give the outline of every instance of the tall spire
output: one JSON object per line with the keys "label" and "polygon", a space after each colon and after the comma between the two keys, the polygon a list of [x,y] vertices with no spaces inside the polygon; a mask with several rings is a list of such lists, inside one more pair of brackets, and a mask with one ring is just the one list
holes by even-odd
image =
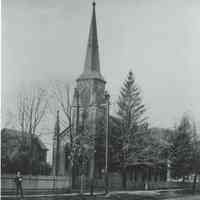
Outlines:
{"label": "tall spire", "polygon": [[103,81],[104,81],[103,77],[100,72],[99,51],[98,48],[97,27],[96,22],[96,16],[95,7],[96,3],[94,1],[93,4],[93,10],[91,24],[90,23],[89,37],[87,47],[85,62],[84,66],[84,70],[78,80],[83,79],[99,79]]}

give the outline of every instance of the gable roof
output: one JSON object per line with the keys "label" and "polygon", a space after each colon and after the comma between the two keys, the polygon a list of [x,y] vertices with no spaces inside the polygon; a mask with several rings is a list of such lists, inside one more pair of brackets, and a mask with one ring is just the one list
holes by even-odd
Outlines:
{"label": "gable roof", "polygon": [[48,148],[46,146],[38,136],[36,136],[37,140],[39,145],[42,150],[48,150]]}
{"label": "gable roof", "polygon": [[[3,128],[1,131],[1,137],[7,137],[7,139],[20,139],[21,136],[22,138],[22,132],[18,130],[13,129]],[[34,137],[37,141],[37,143],[43,151],[44,150],[48,150],[48,149],[44,143],[42,141],[37,135],[34,135]],[[24,136],[28,139],[30,136],[26,131],[23,136]]]}

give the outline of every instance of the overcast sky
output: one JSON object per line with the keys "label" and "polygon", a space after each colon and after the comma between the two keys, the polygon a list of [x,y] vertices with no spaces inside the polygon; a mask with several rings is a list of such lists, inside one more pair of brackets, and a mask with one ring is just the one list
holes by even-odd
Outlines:
{"label": "overcast sky", "polygon": [[[130,68],[134,72],[136,79],[142,90],[144,99],[152,126],[172,127],[184,112],[191,112],[196,120],[200,119],[200,9],[200,0],[98,0],[96,8],[101,70],[103,75],[107,81],[107,88],[111,94],[112,101],[114,109],[120,87]],[[83,69],[85,55],[92,10],[92,0],[2,0],[2,37],[3,41],[2,96],[3,116],[16,102],[16,93],[22,85],[28,85],[33,82],[46,83],[51,80],[61,80],[72,82],[79,76]]]}

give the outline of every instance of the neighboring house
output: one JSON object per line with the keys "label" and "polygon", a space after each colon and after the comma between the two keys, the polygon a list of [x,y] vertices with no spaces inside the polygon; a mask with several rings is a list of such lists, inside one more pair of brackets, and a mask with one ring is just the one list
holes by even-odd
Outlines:
{"label": "neighboring house", "polygon": [[[23,166],[22,162],[24,162],[32,160],[32,162],[38,163],[39,165],[43,165],[43,166],[47,164],[47,153],[48,149],[38,136],[34,135],[32,135],[32,143],[31,140],[31,135],[27,133],[23,133],[17,130],[5,128],[1,130],[1,153],[2,169],[2,173],[11,173],[14,171],[19,170],[21,169],[16,169],[14,168],[18,166],[13,166],[17,159],[18,165]],[[28,153],[30,149],[30,148],[32,144],[32,154]],[[30,159],[30,156],[32,156],[32,159]],[[21,165],[20,163],[19,159],[20,161],[21,159]]]}

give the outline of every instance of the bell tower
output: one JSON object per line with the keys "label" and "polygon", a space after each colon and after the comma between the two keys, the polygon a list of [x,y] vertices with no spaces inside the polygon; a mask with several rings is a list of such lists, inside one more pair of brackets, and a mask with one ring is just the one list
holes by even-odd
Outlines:
{"label": "bell tower", "polygon": [[99,114],[100,110],[102,110],[102,106],[105,102],[105,96],[104,98],[105,90],[105,85],[106,83],[101,73],[100,68],[99,50],[97,32],[96,15],[95,6],[95,2],[93,2],[93,6],[92,17],[89,32],[88,44],[87,45],[86,54],[83,72],[81,74],[76,81],[76,90],[74,94],[73,105],[73,118],[72,120],[75,127],[77,123],[74,122],[77,120],[77,106],[78,108],[79,113],[78,120],[82,121],[81,120],[81,114],[84,109],[87,113],[87,117],[89,121],[90,119],[93,125],[94,124],[93,130],[90,130],[95,134],[96,134],[95,125],[95,118],[102,114]]}
{"label": "bell tower", "polygon": [[[97,32],[96,15],[95,6],[95,2],[93,2],[92,7],[92,17],[90,26],[89,31],[89,35],[84,66],[83,71],[76,81],[76,87],[74,95],[73,104],[72,114],[73,134],[80,134],[77,127],[81,125],[80,124],[84,123],[88,127],[87,130],[89,134],[95,137],[99,134],[98,125],[100,119],[104,118],[105,114],[105,106],[101,106],[105,103],[105,96],[104,98],[105,90],[105,85],[106,83],[101,73],[100,67],[99,50]],[[94,175],[95,165],[95,142],[94,145],[94,150],[89,162],[89,169],[88,176],[92,179]],[[83,118],[84,115],[84,120]]]}
{"label": "bell tower", "polygon": [[93,2],[93,9],[92,18],[90,26],[89,35],[86,53],[85,61],[84,65],[84,69],[82,73],[77,80],[77,88],[79,92],[80,96],[80,105],[90,105],[101,104],[104,97],[105,84],[105,80],[101,74],[100,69],[99,48],[98,43],[97,30],[96,19],[95,2]]}

